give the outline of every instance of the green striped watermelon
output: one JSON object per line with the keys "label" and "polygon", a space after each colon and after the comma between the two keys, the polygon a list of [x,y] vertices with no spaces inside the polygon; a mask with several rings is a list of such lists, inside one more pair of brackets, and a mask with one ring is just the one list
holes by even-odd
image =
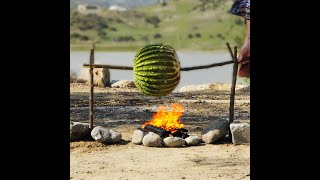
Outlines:
{"label": "green striped watermelon", "polygon": [[133,69],[134,75],[134,80],[135,84],[139,91],[146,95],[151,96],[164,96],[168,95],[176,88],[180,81],[180,63],[177,55],[175,51],[171,46],[160,44],[151,44],[153,45],[148,45],[140,49],[136,55],[134,61],[134,65]]}

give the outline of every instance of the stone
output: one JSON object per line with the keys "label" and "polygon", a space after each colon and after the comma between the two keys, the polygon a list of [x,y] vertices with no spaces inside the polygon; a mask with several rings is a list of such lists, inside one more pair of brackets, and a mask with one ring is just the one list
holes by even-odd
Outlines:
{"label": "stone", "polygon": [[144,146],[153,147],[157,147],[162,146],[162,139],[158,134],[151,132],[148,133],[148,134],[144,136],[142,142]]}
{"label": "stone", "polygon": [[229,129],[229,124],[228,120],[224,119],[219,119],[211,123],[203,129],[202,134],[202,139],[205,143],[210,144],[220,139],[225,137],[228,133]]}
{"label": "stone", "polygon": [[89,125],[88,123],[74,122],[70,121],[70,141],[82,140],[80,139],[82,139],[90,136],[90,132]]}
{"label": "stone", "polygon": [[[210,84],[195,85],[191,85],[183,86],[179,91],[180,93],[189,92],[206,91],[212,91],[217,92],[226,91],[230,91],[231,89],[231,84],[223,83],[208,83]],[[236,86],[236,90],[238,90],[245,87],[245,85],[239,85],[241,84],[237,85]]]}
{"label": "stone", "polygon": [[183,86],[182,89],[181,87],[179,91],[180,93],[189,92],[201,91],[210,90],[210,88],[209,84],[205,84],[201,85],[191,85]]}
{"label": "stone", "polygon": [[112,88],[136,88],[135,83],[133,81],[125,80],[120,80],[122,81],[118,81],[112,84],[111,85]]}
{"label": "stone", "polygon": [[236,91],[240,92],[250,92],[250,86],[247,86],[242,88]]}
{"label": "stone", "polygon": [[180,147],[184,145],[185,144],[185,140],[179,137],[167,137],[163,139],[164,145],[170,147]]}
{"label": "stone", "polygon": [[190,146],[194,146],[199,144],[200,142],[200,140],[198,136],[194,135],[190,136],[186,138],[185,137],[186,145]]}
{"label": "stone", "polygon": [[232,136],[232,140],[233,144],[246,144],[250,143],[250,124],[243,122],[234,122],[230,124],[230,128]]}
{"label": "stone", "polygon": [[98,126],[94,128],[93,129],[91,132],[91,136],[97,141],[103,143],[116,143],[120,141],[122,137],[122,134],[116,131],[109,129],[107,129],[101,126]]}
{"label": "stone", "polygon": [[[104,87],[109,86],[110,84],[110,70],[107,68],[93,68],[94,79],[92,80],[95,82],[93,82],[95,86]],[[84,80],[88,85],[90,82],[90,77],[89,68],[83,68],[79,76],[79,79]]]}
{"label": "stone", "polygon": [[143,138],[147,133],[140,130],[135,130],[132,136],[132,143],[134,144],[141,145],[142,143]]}

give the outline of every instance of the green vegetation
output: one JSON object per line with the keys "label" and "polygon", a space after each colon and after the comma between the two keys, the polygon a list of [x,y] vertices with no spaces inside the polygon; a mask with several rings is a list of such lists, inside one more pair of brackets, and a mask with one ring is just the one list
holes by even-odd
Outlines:
{"label": "green vegetation", "polygon": [[158,25],[160,22],[160,20],[158,16],[152,16],[150,17],[146,17],[145,20],[147,23],[152,24],[155,28],[159,26]]}
{"label": "green vegetation", "polygon": [[112,51],[136,51],[145,45],[153,43],[161,43],[168,44],[178,50],[218,50],[226,48],[226,41],[233,45],[241,46],[244,39],[245,31],[244,20],[240,17],[232,15],[228,12],[232,4],[233,0],[171,0],[166,6],[162,6],[161,4],[137,8],[121,12],[111,11],[104,9],[98,14],[89,14],[87,15],[78,13],[75,9],[71,9],[70,18],[71,16],[70,27],[70,40],[71,50],[86,50],[90,49],[92,42],[95,42],[97,50]]}

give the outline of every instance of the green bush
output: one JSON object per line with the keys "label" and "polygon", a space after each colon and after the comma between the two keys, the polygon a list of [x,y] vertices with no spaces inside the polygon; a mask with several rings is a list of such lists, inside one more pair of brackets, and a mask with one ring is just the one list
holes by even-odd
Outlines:
{"label": "green bush", "polygon": [[196,33],[195,36],[195,37],[200,38],[201,38],[201,34],[200,33]]}
{"label": "green bush", "polygon": [[99,30],[103,29],[108,28],[108,24],[105,21],[101,16],[94,14],[90,14],[86,15],[76,14],[78,15],[73,15],[71,18],[70,25],[84,31],[87,30]]}
{"label": "green bush", "polygon": [[108,28],[112,31],[116,31],[118,30],[114,27],[113,27]]}
{"label": "green bush", "polygon": [[114,36],[113,41],[119,42],[123,42],[134,41],[136,40],[131,36],[120,36],[119,37],[115,37]]}
{"label": "green bush", "polygon": [[219,34],[218,32],[217,37],[223,40],[225,40],[225,38],[220,32]]}
{"label": "green bush", "polygon": [[154,34],[153,38],[154,36],[154,39],[162,38],[162,35],[158,33],[157,33],[155,34]]}
{"label": "green bush", "polygon": [[103,31],[98,31],[98,36],[101,38],[105,38],[107,35],[107,33]]}
{"label": "green bush", "polygon": [[160,20],[158,16],[150,16],[152,17],[147,17],[145,18],[145,22],[146,22],[153,25],[154,27],[158,27],[158,25],[160,22]]}
{"label": "green bush", "polygon": [[84,41],[88,41],[89,39],[89,37],[85,35],[82,35],[78,33],[71,33],[70,38],[70,39],[74,39]]}

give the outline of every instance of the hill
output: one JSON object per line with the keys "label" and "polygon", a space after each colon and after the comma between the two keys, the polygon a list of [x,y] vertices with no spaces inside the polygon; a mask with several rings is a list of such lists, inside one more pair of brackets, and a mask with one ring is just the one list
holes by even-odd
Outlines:
{"label": "hill", "polygon": [[108,7],[115,4],[120,5],[127,8],[131,8],[141,6],[147,6],[152,5],[158,2],[158,0],[70,0],[70,7],[74,8],[75,7],[80,4],[98,5],[104,7]]}
{"label": "hill", "polygon": [[87,15],[78,13],[75,9],[71,9],[70,36],[71,50],[88,50],[93,42],[97,43],[97,48],[101,50],[136,50],[145,44],[156,43],[164,43],[169,44],[176,49],[183,50],[217,50],[226,48],[225,43],[229,42],[233,45],[241,45],[244,39],[245,29],[243,18],[232,15],[228,12],[232,4],[233,0],[171,0],[165,7],[159,4],[148,6],[136,7],[123,12],[111,11],[105,8],[98,14],[89,14]]}

